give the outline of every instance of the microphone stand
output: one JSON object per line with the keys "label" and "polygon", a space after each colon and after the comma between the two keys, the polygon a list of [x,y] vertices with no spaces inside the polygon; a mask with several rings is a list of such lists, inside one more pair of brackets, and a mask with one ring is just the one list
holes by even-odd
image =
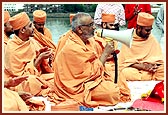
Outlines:
{"label": "microphone stand", "polygon": [[113,53],[112,53],[115,65],[115,76],[114,83],[117,83],[118,77],[118,68],[117,57],[117,53],[115,52]]}

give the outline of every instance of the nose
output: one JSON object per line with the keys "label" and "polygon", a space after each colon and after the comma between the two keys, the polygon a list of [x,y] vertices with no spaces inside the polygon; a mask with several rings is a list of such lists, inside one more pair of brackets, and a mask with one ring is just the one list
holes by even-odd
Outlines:
{"label": "nose", "polygon": [[40,28],[43,28],[44,26],[45,25],[40,25]]}
{"label": "nose", "polygon": [[35,28],[34,24],[32,24],[32,28]]}

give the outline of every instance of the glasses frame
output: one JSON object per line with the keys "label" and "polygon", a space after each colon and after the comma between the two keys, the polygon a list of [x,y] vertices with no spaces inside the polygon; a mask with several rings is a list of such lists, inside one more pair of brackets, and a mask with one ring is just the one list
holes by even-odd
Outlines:
{"label": "glasses frame", "polygon": [[90,23],[86,25],[85,26],[84,24],[79,26],[83,26],[92,27],[96,24],[93,22]]}

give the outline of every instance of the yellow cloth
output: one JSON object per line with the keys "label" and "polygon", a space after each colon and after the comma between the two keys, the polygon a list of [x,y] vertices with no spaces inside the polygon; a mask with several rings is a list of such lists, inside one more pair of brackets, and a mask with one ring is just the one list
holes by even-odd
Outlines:
{"label": "yellow cloth", "polygon": [[[118,58],[119,61],[120,71],[121,72],[119,77],[126,77],[127,80],[163,80],[164,78],[164,64],[162,51],[160,45],[151,33],[148,39],[145,40],[140,37],[136,35],[136,31],[134,31],[133,35],[133,39],[131,48],[129,48],[123,44],[122,45]],[[142,62],[146,62],[154,64],[161,64],[155,73],[150,73],[146,71],[135,69],[137,68],[128,67],[131,65],[135,63],[144,63]]]}
{"label": "yellow cloth", "polygon": [[81,39],[75,33],[70,30],[62,38],[65,41],[61,42],[61,39],[59,40],[58,45],[58,49],[56,53],[56,56],[54,64],[55,72],[55,88],[56,92],[60,97],[67,98],[71,98],[87,106],[91,107],[95,107],[101,105],[114,105],[120,102],[120,91],[118,85],[114,83],[111,79],[111,77],[107,75],[105,77],[104,72],[104,68],[101,62],[100,61],[95,48],[96,48],[95,40],[91,37],[86,45],[85,45]]}
{"label": "yellow cloth", "polygon": [[4,96],[3,94],[4,101],[3,105],[4,107],[4,111],[29,111],[29,109],[27,105],[26,104],[18,94],[17,92],[10,90],[6,88],[4,88]]}
{"label": "yellow cloth", "polygon": [[20,12],[22,13],[17,14],[9,19],[9,21],[11,25],[13,28],[13,30],[17,30],[21,28],[26,26],[30,21],[29,17],[28,16],[25,12]]}
{"label": "yellow cloth", "polygon": [[9,20],[10,16],[10,15],[8,11],[4,11],[4,23],[5,23]]}

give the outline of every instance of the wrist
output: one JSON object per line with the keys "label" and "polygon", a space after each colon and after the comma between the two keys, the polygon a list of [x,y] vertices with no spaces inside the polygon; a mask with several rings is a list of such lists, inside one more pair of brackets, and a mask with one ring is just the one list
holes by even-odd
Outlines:
{"label": "wrist", "polygon": [[145,65],[142,63],[140,63],[140,68],[143,70],[145,70]]}
{"label": "wrist", "polygon": [[4,87],[6,88],[10,88],[11,86],[9,80],[4,82]]}
{"label": "wrist", "polygon": [[37,59],[38,58],[34,59],[34,67],[39,70],[40,66],[39,60]]}

